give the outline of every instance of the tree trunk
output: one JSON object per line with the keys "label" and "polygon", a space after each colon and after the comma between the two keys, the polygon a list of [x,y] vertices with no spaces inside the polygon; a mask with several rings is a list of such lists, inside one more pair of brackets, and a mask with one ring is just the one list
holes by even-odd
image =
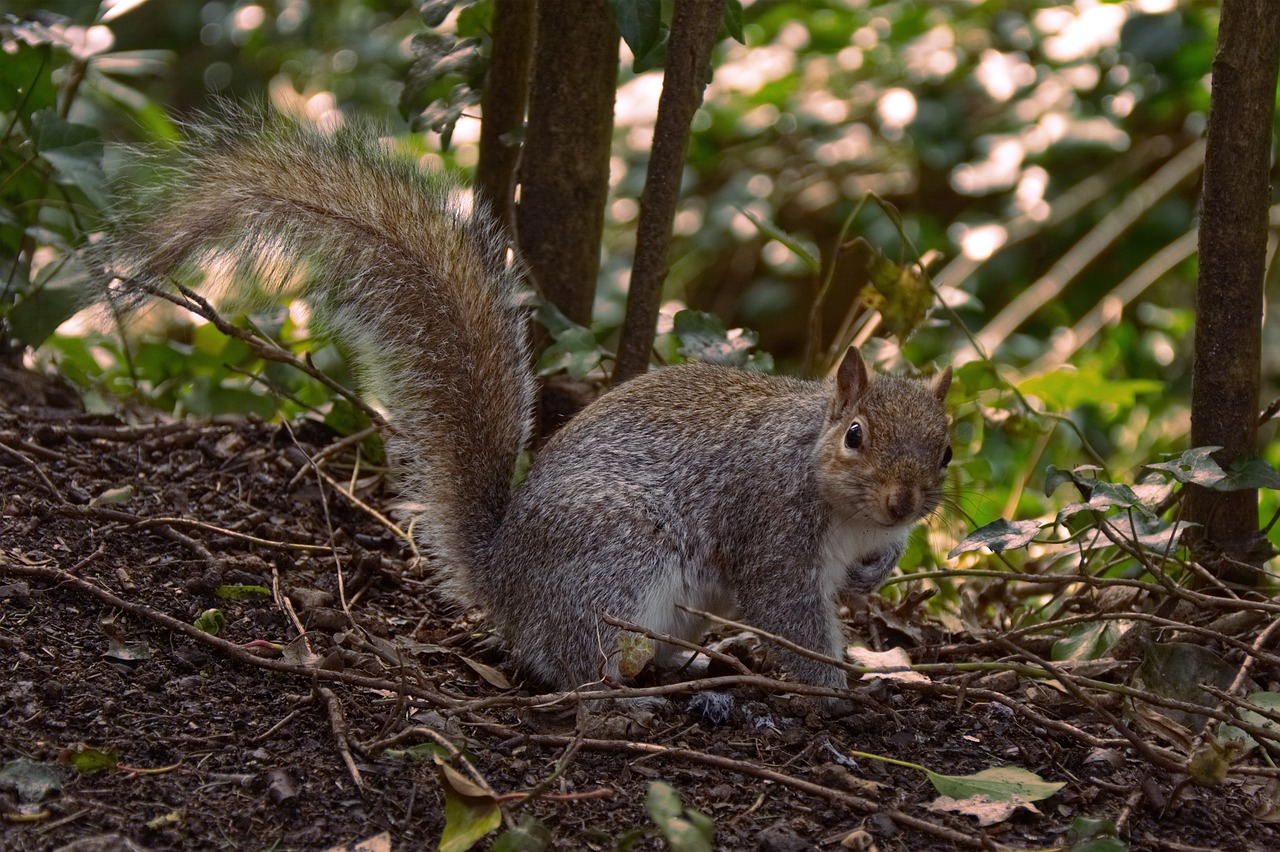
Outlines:
{"label": "tree trunk", "polygon": [[724,11],[724,0],[678,0],[674,9],[661,94],[645,186],[641,198],[636,251],[614,377],[614,384],[643,373],[648,368],[663,285],[668,269],[668,253],[692,119],[702,101],[712,51]]}
{"label": "tree trunk", "polygon": [[539,0],[526,138],[520,166],[520,199],[517,216],[518,242],[532,278],[544,296],[572,320],[583,325],[590,324],[602,241],[604,211],[609,185],[609,166],[620,37],[605,0]]}
{"label": "tree trunk", "polygon": [[477,192],[490,204],[496,218],[508,229],[513,229],[515,175],[520,152],[519,140],[524,122],[528,91],[529,69],[535,23],[533,5],[525,0],[496,0],[493,25],[493,49],[482,99],[482,125],[476,181]]}
{"label": "tree trunk", "polygon": [[[1280,54],[1280,4],[1274,0],[1223,0],[1217,49],[1212,68],[1212,88],[1202,195],[1192,395],[1192,446],[1222,446],[1215,457],[1224,467],[1240,456],[1255,451],[1260,387],[1261,323],[1269,208],[1272,128]],[[1258,491],[1216,492],[1192,486],[1187,496],[1186,519],[1203,525],[1198,535],[1202,558],[1220,578],[1253,584],[1257,577],[1240,563],[1261,564],[1265,541],[1258,528]]]}

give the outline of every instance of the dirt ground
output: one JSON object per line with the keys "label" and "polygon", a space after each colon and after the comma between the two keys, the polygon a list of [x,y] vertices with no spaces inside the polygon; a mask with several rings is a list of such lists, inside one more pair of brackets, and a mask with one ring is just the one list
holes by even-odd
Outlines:
{"label": "dirt ground", "polygon": [[[1280,836],[1270,819],[1277,775],[1258,751],[1243,757],[1225,784],[1205,788],[1142,753],[1117,730],[1123,699],[1071,694],[1017,674],[943,668],[914,683],[883,679],[861,684],[853,713],[831,720],[778,685],[757,642],[743,656],[761,674],[719,673],[721,698],[696,697],[674,678],[668,704],[652,716],[582,709],[572,696],[550,705],[516,686],[501,650],[479,640],[476,616],[448,612],[434,596],[428,567],[374,512],[389,518],[395,499],[375,469],[353,471],[355,454],[316,424],[201,423],[84,415],[69,397],[18,373],[0,376],[0,847],[6,850],[97,849],[326,849],[366,841],[368,849],[432,849],[442,838],[448,784],[482,810],[498,801],[511,824],[531,814],[550,832],[552,849],[664,848],[644,800],[652,782],[664,781],[714,822],[716,849],[815,849],[1069,848],[1085,819],[1113,821],[1118,838],[1097,849],[1278,849]],[[929,807],[939,794],[918,770],[851,755],[852,750],[904,760],[954,775],[1012,764],[1064,785],[1055,795],[983,827],[974,816]],[[850,607],[849,630],[881,648],[904,647],[914,662],[955,664],[1010,658],[1007,647],[941,631],[911,602],[893,611],[875,597]],[[216,637],[193,626],[217,622]],[[1169,745],[1142,733],[1165,755]],[[353,485],[358,504],[340,492]]]}

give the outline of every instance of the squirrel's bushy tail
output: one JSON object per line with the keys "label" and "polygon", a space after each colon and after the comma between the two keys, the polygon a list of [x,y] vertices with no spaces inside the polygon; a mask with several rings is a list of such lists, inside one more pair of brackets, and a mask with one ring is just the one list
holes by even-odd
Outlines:
{"label": "squirrel's bushy tail", "polygon": [[519,305],[518,274],[507,261],[505,243],[485,211],[466,211],[455,198],[456,185],[425,174],[412,160],[386,152],[373,128],[357,124],[329,134],[265,110],[251,110],[196,126],[176,154],[161,155],[153,163],[165,172],[154,194],[126,201],[102,252],[129,292],[161,285],[199,268],[218,270],[231,280],[221,287],[242,305],[292,294],[308,299],[314,319],[353,354],[363,389],[386,410],[391,427],[385,446],[400,492],[419,511],[418,539],[441,560],[448,592],[462,601],[477,602],[475,575],[489,560],[490,545],[508,504],[511,479],[518,455],[528,441],[535,389],[528,363],[527,314]]}

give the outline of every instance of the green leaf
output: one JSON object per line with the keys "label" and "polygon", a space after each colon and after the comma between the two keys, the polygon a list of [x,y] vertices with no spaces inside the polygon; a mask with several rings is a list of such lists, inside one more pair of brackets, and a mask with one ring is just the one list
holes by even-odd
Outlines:
{"label": "green leaf", "polygon": [[427,27],[434,28],[442,24],[457,4],[457,0],[423,0],[420,4],[419,10],[420,18]]}
{"label": "green leaf", "polygon": [[[1208,707],[1214,706],[1219,700],[1202,689],[1202,685],[1212,685],[1226,690],[1233,681],[1238,667],[1228,663],[1207,647],[1188,642],[1168,641],[1147,641],[1142,644],[1143,658],[1133,678],[1133,686],[1150,691],[1161,697],[1174,699],[1181,702]],[[1206,717],[1200,714],[1172,708],[1157,708],[1150,706],[1143,712],[1163,715],[1194,731],[1203,727]]]}
{"label": "green leaf", "polygon": [[43,159],[50,163],[65,183],[77,187],[99,208],[107,208],[111,200],[107,179],[102,168],[103,142],[98,131],[94,128],[69,122],[58,115],[53,108],[45,108],[32,116],[32,142]]}
{"label": "green leaf", "polygon": [[661,36],[661,0],[609,0],[615,23],[622,37],[637,60],[645,58],[659,43]]}
{"label": "green leaf", "polygon": [[120,763],[120,754],[118,749],[114,748],[103,750],[86,746],[81,746],[70,750],[65,754],[66,761],[82,774],[91,774],[102,771],[115,769]]}
{"label": "green leaf", "polygon": [[84,293],[71,286],[60,286],[46,285],[28,291],[17,300],[7,316],[15,337],[31,348],[39,347],[55,332],[60,325],[76,313],[84,302]]}
{"label": "green leaf", "polygon": [[539,821],[526,813],[521,818],[517,825],[507,830],[494,841],[492,848],[493,852],[540,852],[550,846],[552,838],[551,832]]}
{"label": "green leaf", "polygon": [[673,319],[673,331],[680,342],[679,354],[689,359],[710,363],[732,366],[745,366],[751,361],[751,351],[759,340],[754,332],[744,329],[727,330],[721,320],[713,314],[689,309],[678,312]]}
{"label": "green leaf", "polygon": [[1050,655],[1053,661],[1080,661],[1097,659],[1105,655],[1132,625],[1128,622],[1114,621],[1099,621],[1078,626],[1066,637],[1055,642]]}
{"label": "green leaf", "polygon": [[31,761],[24,758],[19,758],[6,763],[0,771],[0,788],[6,788],[15,790],[20,800],[27,802],[37,802],[61,790],[62,783],[57,773],[48,765]]}
{"label": "green leaf", "polygon": [[1065,782],[1046,782],[1037,775],[1019,767],[1007,766],[987,769],[973,775],[963,776],[944,775],[925,769],[927,776],[939,794],[956,799],[965,799],[975,796],[984,796],[994,800],[1006,800],[1019,799],[1030,802],[1047,799],[1065,786]]}
{"label": "green leaf", "polygon": [[1236,459],[1229,465],[1226,478],[1214,486],[1214,490],[1223,491],[1233,491],[1263,488],[1280,491],[1280,473],[1263,459],[1255,455],[1248,455]]}
{"label": "green leaf", "polygon": [[743,27],[743,8],[740,0],[727,0],[724,13],[723,22],[726,30],[733,39],[744,45],[746,44],[745,35]]}
{"label": "green leaf", "polygon": [[448,759],[449,751],[443,746],[434,742],[423,742],[404,749],[389,749],[384,753],[389,756],[406,758],[414,760],[427,760]]}
{"label": "green leaf", "polygon": [[221,611],[215,608],[211,608],[204,611],[195,619],[194,624],[196,628],[209,635],[216,636],[220,634],[225,625],[225,616]]}
{"label": "green leaf", "polygon": [[[933,290],[920,265],[915,263],[900,264],[859,236],[846,250],[855,263],[864,268],[867,278],[859,293],[859,302],[868,309],[879,313],[886,327],[900,340],[906,340],[925,320],[935,301]],[[902,235],[900,214],[889,204],[885,209]]]}
{"label": "green leaf", "polygon": [[1069,410],[1080,406],[1113,405],[1127,408],[1133,405],[1138,395],[1162,392],[1166,388],[1162,382],[1151,380],[1112,380],[1095,371],[1085,371],[1063,368],[1050,373],[1031,377],[1017,384],[1018,390],[1025,395],[1038,397],[1055,410]]}
{"label": "green leaf", "polygon": [[817,274],[821,268],[821,263],[818,255],[812,247],[782,230],[772,223],[761,219],[742,207],[737,207],[738,211],[748,218],[758,229],[771,238],[779,242],[789,249],[800,258],[813,274]]}
{"label": "green leaf", "polygon": [[[1221,723],[1216,733],[1218,740],[1237,740],[1243,743],[1245,750],[1251,750],[1258,745],[1253,736],[1233,725]],[[1255,692],[1246,698],[1249,703],[1274,713],[1280,711],[1280,692]],[[1265,728],[1280,735],[1280,723],[1250,710],[1240,709],[1236,711],[1243,721]]]}
{"label": "green leaf", "polygon": [[547,376],[564,371],[575,379],[583,379],[598,367],[606,354],[590,330],[582,326],[575,325],[555,335],[555,342],[542,353],[537,364],[537,371],[540,376]]}
{"label": "green leaf", "polygon": [[670,849],[680,852],[711,852],[714,827],[709,818],[695,811],[686,811],[677,793],[670,785],[660,781],[651,782],[646,794],[645,805],[647,812],[666,840]]}
{"label": "green leaf", "polygon": [[1107,819],[1098,819],[1087,817],[1076,817],[1067,835],[1067,842],[1071,844],[1066,848],[1065,852],[1125,852],[1129,848],[1126,843],[1117,836],[1117,829],[1114,821]]}
{"label": "green leaf", "polygon": [[1210,446],[1191,449],[1187,450],[1178,457],[1167,462],[1148,464],[1144,467],[1167,472],[1178,481],[1187,484],[1195,484],[1208,488],[1212,488],[1224,480],[1227,475],[1210,454],[1223,448]]}
{"label": "green leaf", "polygon": [[52,83],[51,73],[56,64],[52,58],[52,50],[49,44],[34,46],[15,40],[6,42],[6,47],[13,45],[16,49],[11,53],[6,50],[3,62],[0,62],[0,111],[11,112],[21,107],[23,123],[27,125],[27,117],[41,109],[56,107],[56,90]]}
{"label": "green leaf", "polygon": [[1076,482],[1076,475],[1071,471],[1067,471],[1059,468],[1053,464],[1049,464],[1046,468],[1044,492],[1046,496],[1050,496],[1063,484],[1067,482]]}
{"label": "green leaf", "polygon": [[103,506],[118,505],[124,505],[130,502],[134,495],[134,488],[129,484],[118,488],[108,489],[100,493],[92,499],[89,504],[91,508]]}
{"label": "green leaf", "polygon": [[1033,520],[1023,520],[1011,522],[1001,518],[987,524],[974,531],[947,554],[948,559],[963,553],[987,547],[994,553],[1000,553],[1006,550],[1024,547],[1034,539],[1041,529],[1041,522]]}
{"label": "green leaf", "polygon": [[502,812],[493,797],[461,773],[445,763],[438,761],[441,783],[445,798],[445,825],[438,849],[442,852],[465,852],[490,833],[500,827],[502,822]]}
{"label": "green leaf", "polygon": [[246,584],[225,584],[217,587],[214,593],[216,597],[227,600],[238,600],[255,595],[260,596],[270,597],[272,593],[270,589],[260,585]]}

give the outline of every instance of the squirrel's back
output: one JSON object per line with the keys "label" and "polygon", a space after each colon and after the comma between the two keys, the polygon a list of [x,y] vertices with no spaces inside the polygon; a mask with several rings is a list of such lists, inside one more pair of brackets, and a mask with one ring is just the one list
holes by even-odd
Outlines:
{"label": "squirrel's back", "polygon": [[234,272],[222,288],[241,306],[298,294],[310,300],[313,318],[354,353],[356,369],[365,391],[386,409],[391,426],[385,443],[401,494],[419,510],[419,538],[449,569],[445,574],[454,597],[472,602],[472,567],[489,559],[487,551],[505,510],[517,456],[528,440],[535,392],[528,363],[527,312],[519,306],[518,274],[508,262],[506,244],[483,207],[465,210],[457,185],[426,173],[411,159],[389,153],[371,125],[356,123],[330,134],[263,109],[196,125],[176,156],[171,151],[154,160],[167,174],[151,197],[131,199],[105,243],[107,258],[129,293],[167,286],[169,277],[230,264]]}

